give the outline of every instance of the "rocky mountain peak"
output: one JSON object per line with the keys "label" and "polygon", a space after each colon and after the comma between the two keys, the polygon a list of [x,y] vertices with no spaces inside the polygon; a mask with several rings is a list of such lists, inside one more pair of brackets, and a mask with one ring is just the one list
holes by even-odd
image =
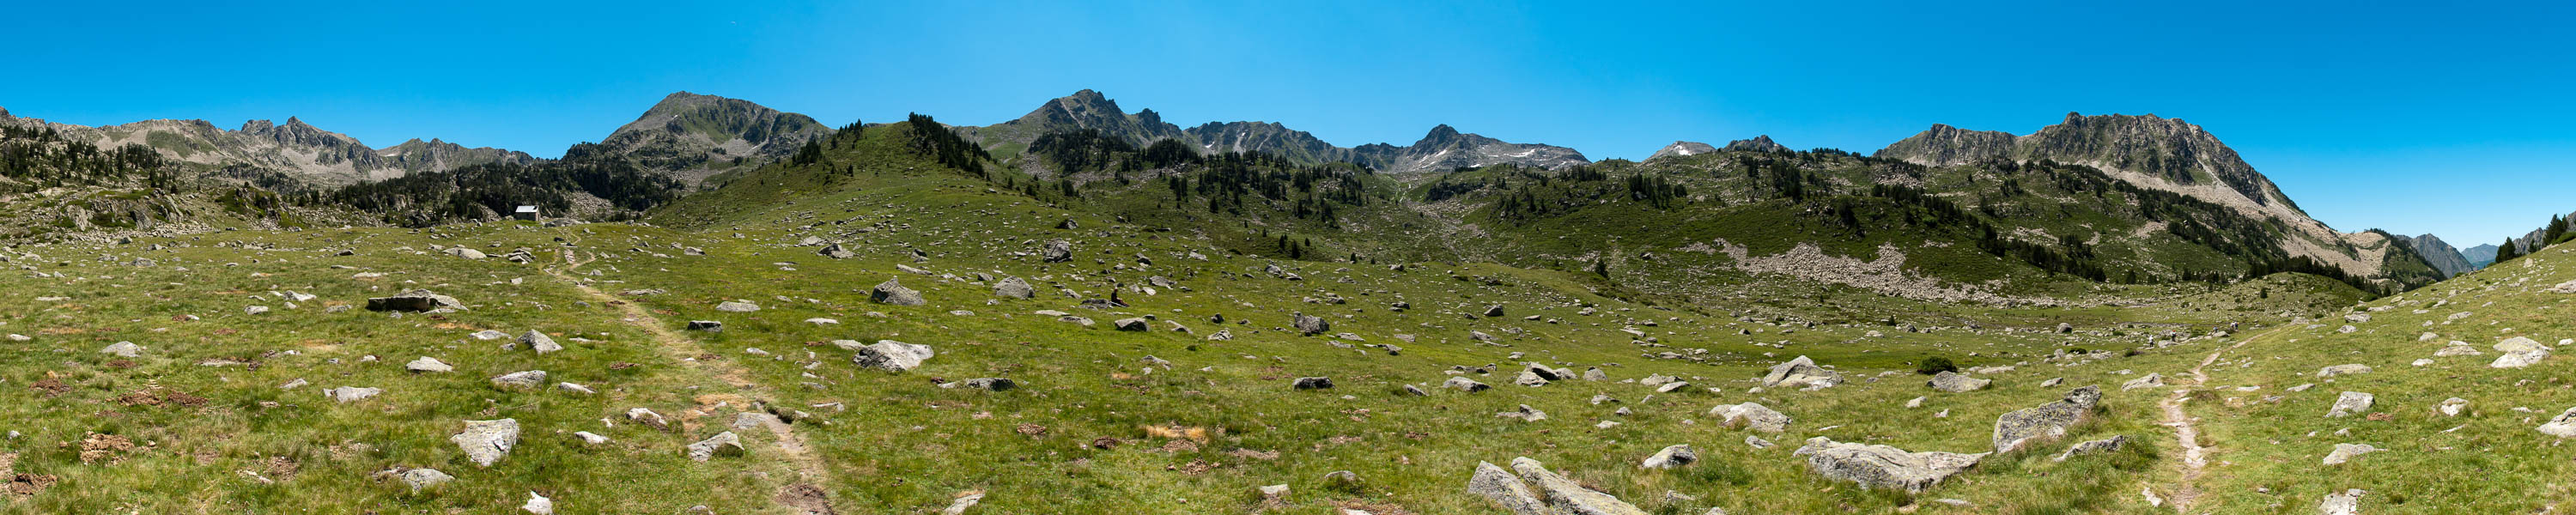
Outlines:
{"label": "rocky mountain peak", "polygon": [[1461,138],[1461,133],[1451,126],[1444,124],[1439,124],[1434,127],[1422,138],[1414,144],[1418,147],[1429,147],[1445,145]]}
{"label": "rocky mountain peak", "polygon": [[1705,143],[1686,141],[1675,141],[1650,155],[1647,160],[1673,156],[1687,156],[1717,152],[1718,148]]}
{"label": "rocky mountain peak", "polygon": [[1792,150],[1785,146],[1777,143],[1766,135],[1757,135],[1757,137],[1747,140],[1736,140],[1729,143],[1724,149],[1734,151],[1784,152]]}

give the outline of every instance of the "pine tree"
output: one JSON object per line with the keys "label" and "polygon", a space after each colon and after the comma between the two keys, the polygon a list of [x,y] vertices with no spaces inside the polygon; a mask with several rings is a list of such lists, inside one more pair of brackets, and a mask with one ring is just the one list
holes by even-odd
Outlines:
{"label": "pine tree", "polygon": [[2508,238],[2504,243],[2498,247],[2495,263],[2499,264],[2519,257],[2519,249],[2512,239]]}

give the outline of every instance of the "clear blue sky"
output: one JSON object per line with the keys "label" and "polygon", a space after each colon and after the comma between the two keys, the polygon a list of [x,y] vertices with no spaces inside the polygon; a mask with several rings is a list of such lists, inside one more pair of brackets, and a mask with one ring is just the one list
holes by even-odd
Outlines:
{"label": "clear blue sky", "polygon": [[245,119],[298,117],[378,146],[427,137],[553,156],[573,142],[597,140],[673,90],[743,98],[838,125],[854,119],[891,120],[916,110],[959,125],[997,123],[1080,88],[1100,89],[1130,110],[1151,107],[1182,126],[1210,120],[1275,120],[1338,144],[1408,143],[1439,122],[1512,141],[1569,145],[1595,158],[1638,158],[1675,139],[1716,142],[1768,133],[1789,146],[1870,151],[1936,123],[2026,134],[2071,112],[2159,114],[2195,122],[2218,134],[2315,216],[2344,231],[2436,232],[2463,247],[2521,233],[2576,205],[2559,191],[2576,172],[2564,155],[2576,146],[2576,30],[2566,29],[2576,3],[2561,1],[2462,8],[2420,3],[2153,2],[2129,7],[2086,2],[1968,5],[1953,2],[1535,3],[1336,2],[1046,3],[914,2],[663,2],[643,0],[576,6],[524,1],[409,7],[400,2],[122,3],[113,12],[65,2],[24,2],[0,26],[11,42],[0,104],[19,115],[92,125],[156,118],[203,118],[230,129]]}

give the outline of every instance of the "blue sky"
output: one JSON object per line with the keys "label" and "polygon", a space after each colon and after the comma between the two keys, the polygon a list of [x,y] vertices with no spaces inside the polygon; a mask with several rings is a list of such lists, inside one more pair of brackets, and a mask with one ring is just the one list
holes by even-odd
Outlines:
{"label": "blue sky", "polygon": [[738,97],[839,125],[854,119],[892,120],[915,110],[958,124],[994,124],[1081,88],[1102,90],[1130,110],[1151,107],[1182,126],[1210,120],[1275,120],[1338,144],[1409,143],[1440,122],[1511,141],[1563,144],[1597,158],[1640,158],[1672,140],[1723,141],[1767,133],[1788,146],[1870,151],[1936,123],[2028,134],[2071,111],[2175,116],[2208,127],[2318,218],[2344,231],[2435,232],[2462,247],[2501,240],[2576,206],[2556,189],[2576,174],[2564,155],[2576,146],[2576,32],[2563,28],[2576,3],[2489,4],[2472,11],[2429,4],[2176,2],[2104,7],[2093,1],[1965,4],[1942,2],[1447,3],[1443,2],[915,2],[910,4],[637,1],[584,5],[537,2],[373,3],[128,3],[112,14],[58,1],[15,6],[0,31],[12,35],[0,105],[19,115],[92,125],[156,118],[203,118],[230,129],[245,119],[297,117],[377,146],[430,137],[554,156],[571,143],[599,139],[672,90]]}

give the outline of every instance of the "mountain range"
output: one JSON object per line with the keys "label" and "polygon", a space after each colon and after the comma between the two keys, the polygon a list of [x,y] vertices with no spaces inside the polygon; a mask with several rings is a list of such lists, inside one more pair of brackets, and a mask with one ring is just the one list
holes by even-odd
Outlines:
{"label": "mountain range", "polygon": [[[2098,171],[2112,182],[2215,206],[2239,216],[2166,221],[2153,213],[2120,214],[2107,205],[2103,216],[2129,218],[2136,225],[2123,239],[2167,232],[2238,261],[2173,269],[2143,256],[2159,244],[2139,242],[2139,271],[2185,275],[2289,258],[2304,259],[2353,277],[2391,277],[2418,272],[2446,278],[2476,264],[2429,235],[2404,239],[2375,231],[2341,233],[2312,218],[2215,136],[2197,125],[2153,115],[2068,115],[2059,123],[2025,135],[1938,125],[1877,150],[1866,159],[1932,168],[2076,166]],[[1139,149],[1167,139],[1183,143],[1200,155],[1264,154],[1299,165],[1354,164],[1404,184],[1457,184],[1456,172],[1505,166],[1559,172],[1596,164],[1574,149],[1543,144],[1506,142],[1439,124],[1411,144],[1372,143],[1345,148],[1275,122],[1208,122],[1183,129],[1149,108],[1129,113],[1101,92],[1085,90],[1045,102],[1022,117],[992,125],[946,127],[1009,168],[1040,171],[1055,165],[1029,153],[1030,144],[1049,134],[1090,131]],[[134,143],[199,169],[251,168],[275,171],[321,189],[478,165],[536,165],[551,162],[521,152],[415,140],[379,149],[290,117],[284,125],[255,120],[228,131],[201,120],[155,120],[99,127],[58,124],[0,113],[0,125],[47,128],[106,149]],[[667,96],[599,142],[578,144],[565,151],[562,161],[617,162],[697,188],[711,176],[776,163],[837,132],[810,117],[736,99],[680,92]],[[1680,140],[1656,152],[1634,170],[1693,182],[1690,169],[1727,168],[1704,157],[1721,156],[1740,167],[1761,154],[1800,155],[1765,135],[1717,146]],[[2097,229],[2025,227],[2006,237],[2074,254],[2089,253],[2107,235]],[[1900,185],[1921,185],[1920,171],[1890,177],[1884,165],[1810,158],[1798,167],[1876,166],[1846,178],[1822,179],[1823,168],[1792,175],[1824,186],[1890,181]],[[1972,176],[1931,193],[1954,202],[1992,203],[2021,191],[2018,180],[1990,186]],[[2085,232],[2083,245],[2061,243],[2066,231]],[[1724,189],[1752,187],[1721,179]],[[1766,172],[1743,170],[1748,180]]]}

